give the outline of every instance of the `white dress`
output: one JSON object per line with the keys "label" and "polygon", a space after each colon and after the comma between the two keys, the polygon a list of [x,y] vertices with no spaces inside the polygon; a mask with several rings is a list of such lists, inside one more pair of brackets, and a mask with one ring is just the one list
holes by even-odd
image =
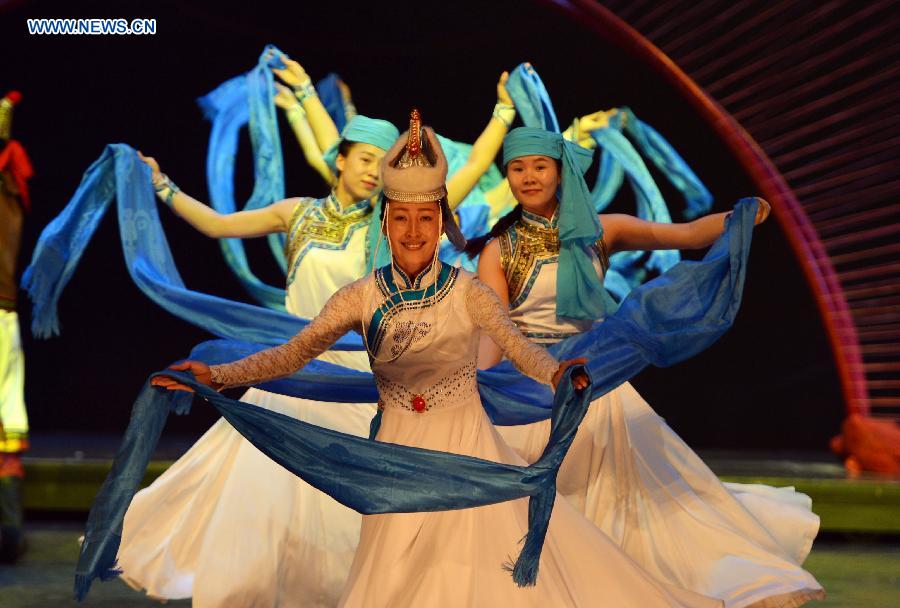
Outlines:
{"label": "white dress", "polygon": [[[221,418],[175,463],[149,487],[137,493],[126,514],[118,562],[126,581],[154,597],[170,599],[193,597],[193,606],[201,608],[333,607],[338,601],[358,542],[360,515],[311,487],[268,459]],[[313,318],[335,290],[365,275],[365,239],[371,211],[366,201],[344,209],[332,198],[302,200],[295,211],[287,241],[289,267],[286,310],[303,318]],[[274,394],[250,388],[241,400],[322,426],[366,437],[376,405],[322,403]],[[359,370],[370,370],[365,352],[329,351],[318,358]]]}
{"label": "white dress", "polygon": [[[656,578],[724,600],[728,607],[792,607],[824,596],[821,585],[801,566],[818,531],[819,519],[811,510],[811,499],[789,487],[723,483],[647,404],[628,382],[593,402],[562,466],[557,490]],[[521,222],[499,238],[501,259],[510,289],[510,318],[534,342],[549,344],[590,328],[591,322],[556,319],[556,280],[558,244],[554,221],[524,212]],[[549,421],[530,425],[498,428],[505,441],[530,463],[539,458],[549,435]],[[602,274],[604,247],[597,243],[595,265]]]}
{"label": "white dress", "polygon": [[[404,280],[389,268],[341,289],[311,325],[288,343],[231,364],[212,367],[213,380],[228,385],[249,383],[286,374],[301,366],[345,332],[365,326],[369,345],[378,355],[372,366],[384,410],[378,441],[462,454],[512,464],[524,463],[502,440],[481,405],[476,382],[476,358],[480,329],[489,333],[524,372],[546,383],[557,367],[555,360],[516,331],[495,294],[466,271],[443,266],[443,272],[431,271],[420,284],[407,284],[413,295],[389,302],[385,296],[391,292],[385,276],[391,273],[395,282]],[[519,588],[501,565],[517,555],[527,529],[528,499],[524,498],[481,507],[440,512],[363,515],[359,547],[339,606],[372,608],[505,606],[526,607],[593,607],[722,606],[722,602],[657,581],[564,500],[558,499],[551,518],[535,587]],[[435,272],[440,276],[433,297],[422,297]],[[371,316],[377,308],[383,315],[380,320]]]}

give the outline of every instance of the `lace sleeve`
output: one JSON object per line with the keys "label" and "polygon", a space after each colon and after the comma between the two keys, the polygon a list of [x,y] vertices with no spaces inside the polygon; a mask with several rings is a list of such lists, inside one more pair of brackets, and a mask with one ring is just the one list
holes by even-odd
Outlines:
{"label": "lace sleeve", "polygon": [[488,334],[518,369],[527,375],[545,384],[550,384],[553,375],[558,368],[558,361],[544,349],[525,338],[511,320],[499,299],[492,289],[477,279],[472,279],[466,302],[468,313],[477,326]]}
{"label": "lace sleeve", "polygon": [[288,375],[301,368],[324,351],[343,335],[352,329],[358,328],[362,306],[364,286],[360,280],[337,291],[327,302],[321,311],[308,325],[285,344],[264,350],[234,362],[226,364],[210,366],[212,381],[228,387],[253,384]]}

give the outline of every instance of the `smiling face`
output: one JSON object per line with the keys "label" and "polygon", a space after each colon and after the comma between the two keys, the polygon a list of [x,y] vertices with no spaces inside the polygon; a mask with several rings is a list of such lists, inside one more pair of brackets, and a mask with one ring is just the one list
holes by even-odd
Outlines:
{"label": "smiling face", "polygon": [[407,203],[392,201],[387,201],[386,213],[387,233],[395,262],[411,277],[417,275],[433,260],[439,237],[440,210],[438,202],[428,203]]}
{"label": "smiling face", "polygon": [[346,155],[338,154],[335,161],[336,168],[340,173],[338,183],[338,191],[339,199],[343,195],[351,199],[354,203],[369,199],[381,189],[380,167],[385,151],[373,145],[364,143],[353,143]]}
{"label": "smiling face", "polygon": [[561,180],[557,161],[547,156],[532,155],[515,158],[507,164],[507,177],[512,192],[515,198],[526,211],[541,215],[552,214],[556,206],[556,194]]}

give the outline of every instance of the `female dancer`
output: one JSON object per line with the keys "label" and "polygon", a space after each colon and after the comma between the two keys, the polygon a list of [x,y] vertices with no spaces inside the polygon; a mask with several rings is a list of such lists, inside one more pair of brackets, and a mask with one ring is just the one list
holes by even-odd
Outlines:
{"label": "female dancer", "polygon": [[[275,606],[286,593],[305,606],[332,606],[338,600],[358,539],[360,516],[274,465],[221,419],[181,458],[148,488],[137,494],[126,516],[119,562],[129,583],[155,597],[171,599],[191,597],[197,607],[246,605]],[[366,274],[367,260],[378,252],[367,249],[367,234],[373,217],[370,201],[380,188],[379,162],[398,132],[388,123],[357,116],[346,126],[333,161],[338,177],[333,193],[324,199],[287,199],[260,210],[221,215],[179,190],[148,157],[159,197],[202,233],[216,238],[257,236],[276,231],[287,231],[288,280],[286,310],[311,319],[337,289]],[[375,404],[361,404],[336,410],[333,406],[249,389],[242,400],[324,426],[360,436],[367,435]],[[499,149],[507,124],[495,116],[475,147],[492,158]],[[331,351],[318,358],[354,369],[368,370],[368,362],[363,352]],[[263,504],[253,507],[258,516],[244,522],[247,505],[236,497],[248,493],[267,496]],[[468,193],[452,178],[447,186],[457,203]],[[459,179],[475,184],[467,173]]]}
{"label": "female dancer", "polygon": [[[723,484],[627,383],[594,402],[562,467],[558,491],[657,578],[724,600],[727,606],[795,606],[824,595],[819,583],[799,566],[810,550],[819,519],[810,512],[808,498],[789,489]],[[583,180],[576,153],[559,136],[536,128],[513,129],[504,142],[504,162],[510,187],[519,205],[482,238],[468,242],[467,251],[480,255],[478,277],[494,289],[521,331],[535,343],[551,344],[586,330],[607,311],[597,306],[602,300],[602,277],[610,255],[622,250],[691,249],[709,246],[722,232],[728,213],[718,213],[684,224],[656,224],[625,215],[604,214],[595,219],[589,247],[566,243],[580,206]],[[536,460],[547,441],[548,424],[501,428],[502,437],[528,460]],[[478,366],[489,367],[501,359],[498,347],[484,339]],[[769,205],[760,200],[757,225],[768,217]]]}
{"label": "female dancer", "polygon": [[[479,331],[490,335],[522,371],[545,383],[558,383],[567,367],[582,360],[558,362],[543,349],[527,341],[514,327],[496,296],[470,273],[443,265],[437,258],[437,245],[442,230],[457,244],[461,237],[446,201],[446,162],[433,131],[425,130],[426,146],[420,151],[417,133],[401,138],[386,157],[384,226],[390,243],[393,263],[337,291],[312,323],[286,344],[230,364],[209,367],[194,360],[172,367],[192,371],[199,381],[216,387],[241,385],[288,374],[307,363],[347,331],[356,330],[368,337],[367,346],[384,410],[378,441],[467,455],[517,465],[523,461],[501,440],[483,410],[474,379]],[[475,508],[425,513],[396,513],[364,516],[358,550],[339,605],[347,607],[476,606],[721,606],[721,602],[656,581],[564,500],[559,500],[550,520],[536,587],[518,587],[498,565],[514,552],[528,525],[528,503],[520,499]],[[153,383],[170,389],[187,388],[176,380],[161,375]],[[574,375],[573,384],[584,389],[587,379]]]}

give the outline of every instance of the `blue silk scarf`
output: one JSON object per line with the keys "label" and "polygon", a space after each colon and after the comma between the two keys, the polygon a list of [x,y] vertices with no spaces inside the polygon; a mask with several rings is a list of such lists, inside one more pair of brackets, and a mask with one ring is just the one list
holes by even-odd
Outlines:
{"label": "blue silk scarf", "polygon": [[[269,45],[264,50],[254,68],[245,74],[228,80],[198,101],[205,117],[212,123],[210,135],[206,172],[211,205],[216,211],[226,214],[238,211],[234,190],[234,162],[237,155],[240,129],[248,125],[254,164],[254,187],[251,195],[242,208],[248,210],[262,208],[285,197],[284,170],[281,144],[277,124],[272,67],[281,67],[280,52],[276,47]],[[245,289],[258,303],[276,310],[284,310],[285,293],[284,288],[265,284],[251,271],[242,240],[233,238],[219,240],[226,262]],[[267,237],[276,261],[286,271],[283,234],[272,234]]]}
{"label": "blue silk scarf", "polygon": [[[121,240],[126,266],[135,283],[149,298],[174,315],[205,329],[216,336],[267,344],[278,344],[304,327],[309,322],[284,312],[233,301],[186,289],[178,272],[159,218],[157,204],[150,180],[150,169],[137,156],[136,151],[124,144],[112,144],[107,146],[100,158],[87,170],[75,194],[60,214],[43,231],[34,250],[31,263],[23,275],[22,284],[33,302],[32,332],[40,338],[59,333],[58,302],[96,228],[115,198]],[[347,335],[333,347],[342,350],[363,350],[359,337]]]}

